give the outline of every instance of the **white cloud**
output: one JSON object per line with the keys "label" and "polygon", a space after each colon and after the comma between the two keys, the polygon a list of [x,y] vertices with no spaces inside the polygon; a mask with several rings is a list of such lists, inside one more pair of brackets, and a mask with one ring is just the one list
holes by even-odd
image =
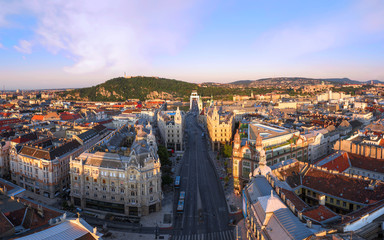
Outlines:
{"label": "white cloud", "polygon": [[5,49],[5,48],[1,42],[0,45],[0,49]]}
{"label": "white cloud", "polygon": [[38,0],[32,1],[24,0],[23,3],[28,12],[36,17],[38,26],[34,29],[34,35],[31,42],[21,40],[19,45],[13,48],[24,53],[31,53],[31,45],[41,45],[54,54],[62,54],[74,61],[73,65],[65,67],[66,71],[73,73],[84,73],[100,71],[109,71],[121,73],[125,71],[130,74],[139,73],[150,66],[152,59],[159,54],[173,54],[181,49],[193,30],[200,13],[198,7],[202,1],[157,0],[137,1],[114,0],[116,1],[90,0],[68,1],[67,0],[49,1]]}
{"label": "white cloud", "polygon": [[29,54],[33,53],[32,52],[32,45],[29,41],[25,40],[20,40],[19,43],[19,45],[15,45],[14,48],[18,51],[22,53]]}
{"label": "white cloud", "polygon": [[270,57],[278,59],[289,59],[308,54],[320,52],[329,49],[340,47],[362,41],[372,41],[373,37],[368,34],[384,33],[384,5],[382,1],[374,0],[368,0],[366,1],[357,1],[342,11],[330,17],[319,18],[314,21],[302,22],[298,23],[294,22],[288,23],[284,26],[270,30],[262,34],[255,42],[256,49],[261,56],[266,57]]}

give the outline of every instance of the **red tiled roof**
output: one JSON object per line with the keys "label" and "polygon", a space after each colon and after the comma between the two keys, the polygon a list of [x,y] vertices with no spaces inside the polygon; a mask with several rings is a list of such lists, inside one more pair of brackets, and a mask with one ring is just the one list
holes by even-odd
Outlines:
{"label": "red tiled roof", "polygon": [[9,231],[14,227],[13,225],[4,214],[0,211],[0,233],[5,233]]}
{"label": "red tiled roof", "polygon": [[38,121],[43,121],[44,119],[44,115],[34,115],[31,120]]}
{"label": "red tiled roof", "polygon": [[321,205],[316,206],[316,207],[305,210],[302,214],[307,217],[312,219],[320,223],[331,218],[338,216],[335,212],[332,211],[328,208],[322,205]]}
{"label": "red tiled roof", "polygon": [[296,209],[299,211],[303,211],[304,209],[309,207],[302,199],[293,192],[289,190],[285,189],[282,188],[281,190],[284,194],[286,198],[287,199],[288,199],[294,204]]}
{"label": "red tiled roof", "polygon": [[3,188],[5,186],[7,190],[8,191],[13,189],[15,188],[3,182],[0,182],[0,187]]}
{"label": "red tiled roof", "polygon": [[5,212],[4,214],[8,219],[14,226],[18,226],[22,224],[22,221],[25,214],[25,211],[26,207],[22,207],[24,208],[21,208],[11,212]]}
{"label": "red tiled roof", "polygon": [[63,113],[60,115],[60,119],[64,121],[66,121],[73,120],[73,116],[71,114],[65,113]]}
{"label": "red tiled roof", "polygon": [[4,117],[8,117],[12,114],[9,112],[0,112],[0,115]]}
{"label": "red tiled roof", "polygon": [[44,216],[43,218],[38,215],[36,211],[37,207],[38,208],[37,204],[34,203],[22,198],[20,198],[20,202],[24,202],[31,205],[31,206],[34,210],[32,215],[31,218],[31,223],[30,227],[31,229],[40,227],[48,223],[50,219],[58,217],[62,215],[62,213],[49,209],[45,207],[42,207]]}
{"label": "red tiled roof", "polygon": [[341,174],[336,174],[314,168],[310,168],[306,174],[302,179],[302,185],[306,187],[311,188],[323,193],[340,198],[349,200],[365,204],[373,203],[382,199],[384,199],[384,183],[377,183],[377,186],[372,190],[368,189],[371,180],[367,180],[349,177]]}
{"label": "red tiled roof", "polygon": [[382,159],[371,158],[355,154],[351,153],[348,153],[351,164],[354,167],[371,171],[376,172],[384,173],[384,160]]}
{"label": "red tiled roof", "polygon": [[327,163],[321,166],[331,170],[335,170],[341,172],[343,172],[350,167],[350,165],[348,159],[348,153],[345,152],[338,157]]}
{"label": "red tiled roof", "polygon": [[360,218],[368,213],[371,213],[376,211],[384,207],[384,200],[382,200],[380,201],[375,203],[368,206],[352,212],[342,217],[344,218],[340,221],[340,224],[344,224],[358,220],[360,220]]}

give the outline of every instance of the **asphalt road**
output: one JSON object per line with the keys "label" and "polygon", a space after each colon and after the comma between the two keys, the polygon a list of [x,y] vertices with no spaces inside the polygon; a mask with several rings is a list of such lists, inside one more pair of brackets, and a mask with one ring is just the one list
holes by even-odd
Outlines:
{"label": "asphalt road", "polygon": [[[180,172],[181,179],[180,188],[175,191],[174,198],[174,213],[173,239],[224,239],[234,239],[233,229],[228,226],[229,220],[228,211],[226,202],[224,192],[215,172],[214,166],[208,156],[208,146],[206,136],[202,137],[202,131],[198,125],[195,114],[189,113],[186,118],[185,132],[187,136],[186,145],[186,149],[183,156]],[[184,213],[176,213],[177,204],[180,191],[186,191]]]}

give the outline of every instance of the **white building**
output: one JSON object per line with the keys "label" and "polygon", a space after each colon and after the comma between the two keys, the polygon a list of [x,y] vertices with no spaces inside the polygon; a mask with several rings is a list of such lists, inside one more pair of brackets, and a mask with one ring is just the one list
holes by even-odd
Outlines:
{"label": "white building", "polygon": [[177,111],[158,111],[157,116],[158,126],[160,134],[165,145],[169,149],[173,149],[176,151],[183,151],[184,147],[183,145],[184,127],[184,112],[180,111],[178,106]]}

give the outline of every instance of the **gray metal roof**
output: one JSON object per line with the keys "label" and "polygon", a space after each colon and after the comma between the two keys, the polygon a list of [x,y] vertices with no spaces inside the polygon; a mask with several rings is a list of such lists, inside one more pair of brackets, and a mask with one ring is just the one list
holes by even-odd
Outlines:
{"label": "gray metal roof", "polygon": [[[281,224],[285,230],[286,231],[294,238],[292,239],[303,239],[308,237],[313,234],[306,226],[306,225],[299,220],[288,208],[283,208],[274,212],[274,216],[271,218],[275,217],[278,221],[269,221],[268,226],[272,228],[272,229],[277,228],[276,224]],[[271,235],[273,239],[284,239],[282,238],[275,238]]]}

